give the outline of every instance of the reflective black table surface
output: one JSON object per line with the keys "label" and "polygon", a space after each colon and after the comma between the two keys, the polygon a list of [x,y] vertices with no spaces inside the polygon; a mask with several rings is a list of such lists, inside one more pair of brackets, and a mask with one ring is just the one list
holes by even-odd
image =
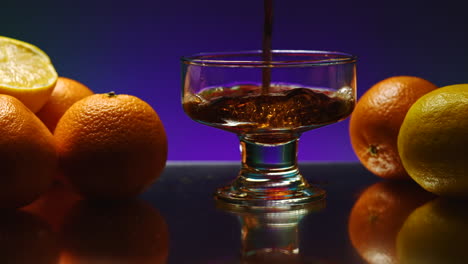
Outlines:
{"label": "reflective black table surface", "polygon": [[[169,226],[170,244],[168,263],[317,263],[364,263],[352,245],[348,235],[348,220],[351,209],[362,190],[377,181],[376,177],[368,172],[359,163],[300,163],[301,172],[311,184],[318,184],[327,191],[327,197],[324,202],[305,210],[295,210],[275,213],[249,212],[224,207],[215,202],[213,195],[216,188],[221,187],[234,179],[240,168],[239,163],[172,163],[167,167],[163,176],[142,198],[149,201],[161,212]],[[274,251],[274,247],[282,247],[283,252],[298,250],[299,259],[295,257],[287,258]],[[268,249],[261,250],[268,247],[273,256],[256,256],[255,250],[260,251],[259,255],[268,255]]]}
{"label": "reflective black table surface", "polygon": [[383,180],[370,173],[360,163],[300,163],[301,172],[311,184],[316,184],[328,191],[325,200],[302,207],[289,209],[261,211],[243,207],[234,207],[215,201],[213,194],[216,188],[221,187],[235,178],[240,167],[239,163],[203,162],[169,162],[162,176],[148,190],[135,200],[124,202],[94,202],[80,201],[73,196],[59,189],[46,197],[23,209],[2,215],[0,222],[0,263],[120,264],[159,263],[179,264],[192,263],[216,264],[221,263],[285,263],[289,264],[300,263],[325,264],[344,263],[350,264],[369,263],[468,263],[468,255],[465,249],[468,242],[468,212],[466,202],[442,199],[426,192],[411,181],[397,181]]}

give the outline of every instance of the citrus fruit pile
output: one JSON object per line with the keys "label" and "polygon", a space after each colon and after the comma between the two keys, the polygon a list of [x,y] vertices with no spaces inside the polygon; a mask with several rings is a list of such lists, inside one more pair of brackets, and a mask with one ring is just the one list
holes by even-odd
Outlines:
{"label": "citrus fruit pile", "polygon": [[103,94],[96,94],[84,84],[58,75],[47,54],[37,47],[22,41],[0,36],[0,135],[0,166],[2,170],[2,183],[0,187],[0,209],[9,208],[18,208],[30,204],[50,189],[54,182],[63,182],[83,198],[120,200],[137,196],[156,180],[164,169],[167,157],[167,141],[163,124],[155,110],[145,102],[135,96],[111,93]]}
{"label": "citrus fruit pile", "polygon": [[350,120],[350,135],[352,146],[361,163],[370,171],[380,177],[390,179],[412,179],[425,189],[438,195],[459,197],[468,196],[468,119],[466,115],[468,111],[468,84],[458,84],[439,88],[428,81],[418,77],[408,76],[394,76],[381,81],[372,86],[359,100]]}

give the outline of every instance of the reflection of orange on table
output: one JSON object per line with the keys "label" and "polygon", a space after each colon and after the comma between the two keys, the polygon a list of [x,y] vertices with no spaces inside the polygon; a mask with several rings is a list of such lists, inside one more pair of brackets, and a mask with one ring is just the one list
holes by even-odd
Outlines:
{"label": "reflection of orange on table", "polygon": [[51,225],[52,229],[57,232],[59,231],[63,223],[63,219],[73,205],[81,199],[77,194],[73,192],[66,186],[56,181],[53,186],[45,193],[38,199],[32,203],[22,208],[22,210],[29,212],[36,215],[40,217]]}
{"label": "reflection of orange on table", "polygon": [[58,240],[55,233],[51,229],[49,225],[38,217],[30,213],[19,210],[14,211],[2,211],[0,214],[0,263],[4,264],[11,263],[51,264],[56,263],[59,255],[59,247]]}
{"label": "reflection of orange on table", "polygon": [[358,252],[368,263],[377,264],[398,263],[396,260],[396,237],[407,216],[416,208],[433,197],[431,194],[425,191],[413,182],[387,181],[383,181],[370,186],[362,193],[352,209],[349,219],[348,228],[349,236],[353,245]]}
{"label": "reflection of orange on table", "polygon": [[168,228],[163,218],[156,209],[144,202],[137,200],[109,203],[95,203],[84,201],[80,202],[70,211],[65,220],[62,231],[63,250],[60,259],[60,264],[82,264],[105,263],[153,264],[166,263],[169,251],[169,235]]}

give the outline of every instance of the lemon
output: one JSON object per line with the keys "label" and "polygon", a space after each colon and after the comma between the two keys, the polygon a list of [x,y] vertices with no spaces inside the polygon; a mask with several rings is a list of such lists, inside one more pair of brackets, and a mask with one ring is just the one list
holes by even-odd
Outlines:
{"label": "lemon", "polygon": [[439,198],[431,201],[413,211],[405,221],[397,236],[396,243],[397,258],[401,264],[436,264],[445,263],[456,264],[468,263],[468,251],[465,249],[468,242],[468,213],[466,209],[466,202]]}
{"label": "lemon", "polygon": [[398,151],[404,167],[408,173],[420,186],[429,191],[442,196],[468,196],[468,84],[458,84],[440,88],[428,93],[417,100],[411,107],[407,113],[400,129],[398,139]]}
{"label": "lemon", "polygon": [[49,97],[57,81],[58,75],[47,54],[37,47],[31,44],[18,40],[2,36],[0,36],[0,94],[7,94],[15,97],[28,107],[31,111],[36,112],[43,106]]}

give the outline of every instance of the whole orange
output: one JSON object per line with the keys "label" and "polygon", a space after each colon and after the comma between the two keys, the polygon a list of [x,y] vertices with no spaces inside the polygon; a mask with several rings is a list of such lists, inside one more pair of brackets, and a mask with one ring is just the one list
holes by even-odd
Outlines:
{"label": "whole orange", "polygon": [[349,218],[348,228],[349,236],[353,246],[362,258],[366,260],[368,264],[397,264],[396,241],[398,233],[408,215],[415,209],[434,197],[431,193],[427,192],[411,181],[383,181],[372,185],[365,190],[359,197],[352,209]]}
{"label": "whole orange", "polygon": [[83,84],[75,80],[69,78],[63,77],[58,77],[57,82],[49,98],[44,105],[36,114],[49,129],[52,133],[53,132],[58,122],[58,121],[68,108],[77,101],[87,96],[94,94],[93,91]]}
{"label": "whole orange", "polygon": [[165,166],[167,158],[167,139],[163,125],[158,115],[150,105],[135,96],[127,95],[117,95],[113,92],[106,94],[95,94],[87,97],[73,104],[60,119],[54,132],[57,143],[60,167],[66,181],[85,198],[114,199],[134,197],[141,193],[158,178]]}
{"label": "whole orange", "polygon": [[410,179],[404,168],[400,159],[397,147],[397,141],[399,130],[407,112],[414,102],[425,94],[437,88],[434,84],[422,78],[410,76],[396,76],[382,80],[371,87],[359,100],[354,110],[350,120],[350,137],[353,149],[355,153],[363,165],[370,171],[379,177],[391,179]]}
{"label": "whole orange", "polygon": [[0,94],[0,173],[2,182],[0,185],[0,208],[17,208],[30,203],[36,199],[50,187],[57,168],[57,158],[53,136],[44,124],[22,103],[17,99],[8,95]]}

